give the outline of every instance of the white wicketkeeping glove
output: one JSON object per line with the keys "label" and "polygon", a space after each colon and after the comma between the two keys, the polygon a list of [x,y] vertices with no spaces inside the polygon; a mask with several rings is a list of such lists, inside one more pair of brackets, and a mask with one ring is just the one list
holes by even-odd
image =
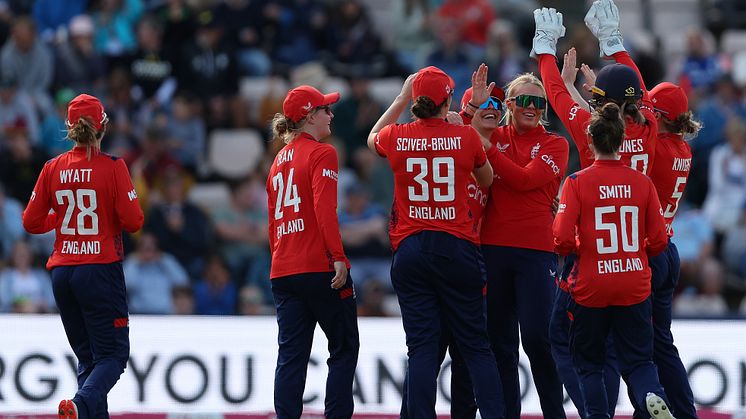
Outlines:
{"label": "white wicketkeeping glove", "polygon": [[600,56],[610,56],[617,52],[624,51],[623,40],[620,28],[619,12],[617,7],[612,0],[595,0],[584,19],[586,25],[597,39],[599,40]]}
{"label": "white wicketkeeping glove", "polygon": [[556,56],[556,46],[558,39],[565,35],[565,28],[563,25],[563,18],[562,13],[558,13],[554,8],[543,8],[534,10],[534,17],[536,26],[535,33],[533,40],[533,47],[530,56],[535,57],[539,54],[550,54]]}

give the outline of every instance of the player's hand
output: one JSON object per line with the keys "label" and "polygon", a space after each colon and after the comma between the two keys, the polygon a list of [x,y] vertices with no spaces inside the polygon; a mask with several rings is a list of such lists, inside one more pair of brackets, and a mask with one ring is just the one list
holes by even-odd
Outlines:
{"label": "player's hand", "polygon": [[410,100],[412,96],[412,87],[414,79],[416,76],[416,72],[408,76],[403,85],[399,97],[402,99]]}
{"label": "player's hand", "polygon": [[457,125],[464,125],[464,122],[461,116],[458,112],[453,111],[449,111],[447,114],[446,119],[449,123]]}
{"label": "player's hand", "polygon": [[555,8],[542,8],[534,10],[534,18],[536,27],[535,31],[535,35],[533,39],[533,46],[530,56],[535,57],[539,54],[547,54],[556,55],[556,46],[558,39],[565,35],[565,30],[562,13],[558,13]]}
{"label": "player's hand", "polygon": [[[495,86],[494,82],[487,84],[488,68],[486,64],[482,63],[472,75],[472,97],[470,103],[478,108],[480,106],[488,99],[491,94],[492,90]],[[477,109],[470,109],[471,113],[475,113]]]}
{"label": "player's hand", "polygon": [[612,0],[595,0],[584,19],[586,25],[589,29],[599,41],[600,55],[608,57],[618,52],[625,51],[622,35],[620,29],[620,23],[619,12],[617,7]]}
{"label": "player's hand", "polygon": [[592,86],[594,86],[596,81],[596,76],[593,70],[586,64],[582,64],[580,69],[583,74],[585,81],[582,86],[585,91],[590,91]]}
{"label": "player's hand", "polygon": [[565,85],[572,85],[575,83],[578,71],[578,68],[576,67],[577,57],[577,53],[574,47],[564,54],[563,67],[562,66],[561,76]]}
{"label": "player's hand", "polygon": [[331,289],[340,289],[345,285],[347,280],[348,272],[345,261],[334,261],[335,276],[331,279]]}

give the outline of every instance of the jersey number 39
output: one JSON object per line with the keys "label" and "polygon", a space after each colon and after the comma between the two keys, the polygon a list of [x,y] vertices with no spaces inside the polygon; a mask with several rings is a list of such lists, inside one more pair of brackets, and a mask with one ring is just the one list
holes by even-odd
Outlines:
{"label": "jersey number 39", "polygon": [[[432,159],[432,180],[434,184],[432,190],[432,199],[436,202],[446,202],[455,200],[455,170],[454,159],[451,157],[436,157]],[[417,172],[413,180],[420,186],[408,186],[408,197],[411,202],[421,202],[430,200],[430,186],[424,178],[428,175],[430,163],[427,158],[407,158],[406,163],[406,170],[410,173]]]}

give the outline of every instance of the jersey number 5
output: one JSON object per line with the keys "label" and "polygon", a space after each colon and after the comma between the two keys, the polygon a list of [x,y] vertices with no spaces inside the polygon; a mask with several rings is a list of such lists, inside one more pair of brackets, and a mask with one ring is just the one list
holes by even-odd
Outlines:
{"label": "jersey number 5", "polygon": [[[433,176],[432,177],[432,182],[438,185],[443,185],[439,188],[433,187],[433,200],[436,202],[442,202],[453,201],[455,198],[455,166],[453,157],[436,157],[432,159]],[[429,161],[425,158],[407,158],[406,163],[406,168],[407,172],[412,173],[418,170],[418,174],[413,179],[420,187],[418,192],[417,187],[413,186],[408,186],[408,197],[411,202],[421,202],[430,200],[430,186],[424,178],[428,175]]]}
{"label": "jersey number 5", "polygon": [[[619,229],[614,222],[604,222],[603,218],[605,214],[614,214],[617,210],[615,206],[595,207],[595,226],[597,231],[608,231],[610,238],[608,246],[605,244],[603,238],[596,238],[597,250],[598,254],[611,254],[619,252],[619,236],[621,235],[622,250],[625,252],[635,252],[639,251],[639,208],[635,206],[623,206],[619,207]],[[629,216],[630,221],[627,220]],[[621,229],[621,232],[617,231]]]}
{"label": "jersey number 5", "polygon": [[276,205],[274,215],[276,221],[283,217],[283,207],[293,207],[295,213],[299,213],[299,204],[301,203],[301,199],[298,194],[297,185],[293,184],[294,167],[289,170],[287,181],[287,185],[285,185],[282,173],[278,173],[272,178],[273,188],[277,195]]}
{"label": "jersey number 5", "polygon": [[673,218],[677,211],[679,202],[683,194],[685,186],[687,181],[687,177],[677,177],[673,192],[671,197],[675,199],[675,202],[673,206],[670,204],[667,205],[664,213],[664,217],[669,218]]}
{"label": "jersey number 5", "polygon": [[[74,191],[69,189],[57,190],[55,194],[58,205],[67,205],[60,231],[61,234],[70,235],[97,235],[99,232],[99,223],[98,216],[95,211],[97,207],[96,191],[92,189],[78,189]],[[71,227],[70,225],[75,208],[79,210],[76,220],[76,227]],[[90,226],[85,225],[90,224]]]}

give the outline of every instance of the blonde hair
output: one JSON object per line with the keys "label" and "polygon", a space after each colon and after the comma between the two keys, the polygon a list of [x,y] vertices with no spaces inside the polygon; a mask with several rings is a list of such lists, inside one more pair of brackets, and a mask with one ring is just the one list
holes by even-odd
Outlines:
{"label": "blonde hair", "polygon": [[273,135],[273,139],[280,139],[283,143],[288,144],[297,136],[299,135],[307,120],[308,116],[305,117],[296,123],[281,113],[276,113],[273,118],[271,123],[271,127]]}
{"label": "blonde hair", "polygon": [[[512,98],[514,90],[520,85],[529,84],[534,85],[540,88],[545,98],[546,98],[546,91],[541,80],[532,73],[525,73],[519,75],[510,82],[508,84],[505,89],[506,93],[506,98]],[[509,106],[505,106],[505,112],[504,110],[503,120],[506,125],[511,125],[513,120],[511,111]],[[549,124],[547,117],[547,109],[545,108],[540,119],[539,124],[545,126]]]}
{"label": "blonde hair", "polygon": [[81,116],[75,124],[70,128],[68,130],[66,138],[76,143],[77,145],[86,147],[86,151],[87,159],[90,160],[92,156],[92,151],[100,152],[100,141],[106,128],[106,120],[99,132],[87,118]]}

